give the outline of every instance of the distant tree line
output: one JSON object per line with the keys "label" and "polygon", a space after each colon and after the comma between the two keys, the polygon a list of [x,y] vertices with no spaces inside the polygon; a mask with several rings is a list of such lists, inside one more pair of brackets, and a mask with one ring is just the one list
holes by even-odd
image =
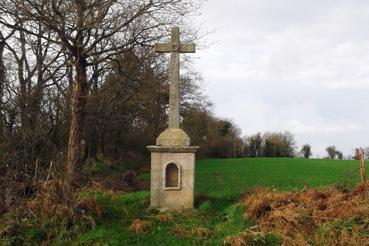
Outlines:
{"label": "distant tree line", "polygon": [[230,120],[215,117],[209,110],[199,110],[195,108],[191,108],[184,112],[183,128],[189,135],[192,141],[192,144],[200,146],[198,154],[199,157],[227,158],[244,156],[244,144],[239,127]]}
{"label": "distant tree line", "polygon": [[244,156],[249,157],[294,157],[296,153],[296,145],[293,134],[287,131],[283,132],[267,132],[263,134],[259,133],[245,138],[244,145]]}
{"label": "distant tree line", "polygon": [[329,159],[337,159],[341,160],[343,159],[343,155],[342,151],[337,150],[336,147],[337,146],[330,146],[326,147],[326,149]]}

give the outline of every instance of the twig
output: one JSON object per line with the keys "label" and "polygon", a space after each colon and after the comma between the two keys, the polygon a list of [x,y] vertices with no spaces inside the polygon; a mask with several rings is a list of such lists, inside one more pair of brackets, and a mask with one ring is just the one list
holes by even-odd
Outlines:
{"label": "twig", "polygon": [[38,167],[39,160],[40,159],[36,158],[35,169],[34,176],[33,181],[34,179],[34,183],[35,183],[37,179],[37,175]]}
{"label": "twig", "polygon": [[53,165],[53,161],[51,161],[49,167],[48,175],[47,176],[46,181],[48,181],[50,177],[51,173],[52,165]]}

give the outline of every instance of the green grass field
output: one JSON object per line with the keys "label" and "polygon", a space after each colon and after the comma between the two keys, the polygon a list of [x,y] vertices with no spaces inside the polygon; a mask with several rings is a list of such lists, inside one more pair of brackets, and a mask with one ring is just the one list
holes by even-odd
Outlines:
{"label": "green grass field", "polygon": [[[173,213],[165,215],[170,219],[162,220],[158,212],[148,210],[149,202],[149,191],[143,191],[132,193],[116,193],[89,191],[82,196],[95,197],[97,202],[103,207],[103,217],[94,216],[96,221],[96,228],[84,229],[80,226],[59,230],[53,240],[53,245],[148,245],[152,246],[181,245],[223,245],[225,239],[230,236],[236,236],[254,224],[252,221],[245,220],[243,215],[244,211],[240,201],[242,193],[249,191],[256,186],[273,187],[279,190],[303,189],[305,187],[318,187],[336,185],[343,187],[351,187],[359,181],[358,172],[358,161],[319,160],[263,158],[253,159],[247,158],[243,159],[226,159],[198,160],[196,164],[196,192],[202,194],[202,200],[196,204],[194,211],[187,213]],[[31,229],[19,236],[23,242],[34,242],[36,246],[48,232],[48,224],[34,224]],[[130,230],[133,221],[139,219],[145,222],[146,228],[145,232],[135,233]],[[274,235],[270,235],[254,245],[280,245],[280,239]],[[10,240],[3,245],[12,245]],[[149,178],[148,174],[142,176]]]}
{"label": "green grass field", "polygon": [[[242,193],[249,191],[256,186],[273,187],[280,190],[302,189],[306,187],[317,187],[335,185],[351,187],[358,182],[358,161],[319,160],[262,158],[258,159],[247,159],[226,159],[198,160],[196,166],[196,192],[205,194],[208,198],[199,204],[192,214],[173,214],[173,222],[163,223],[157,221],[157,213],[150,212],[146,209],[149,203],[149,192],[141,192],[124,195],[119,195],[113,199],[103,194],[96,194],[97,199],[109,216],[97,221],[99,227],[84,234],[73,243],[77,245],[212,245],[222,245],[227,236],[235,236],[252,225],[252,221],[245,221],[243,217],[243,209],[239,202]],[[150,229],[144,233],[134,234],[128,229],[133,220],[138,218],[150,223]],[[263,243],[254,245],[280,245],[280,239],[272,237],[266,239]],[[196,228],[206,228],[208,233],[198,234]]]}
{"label": "green grass field", "polygon": [[359,181],[358,161],[344,160],[299,159],[283,158],[244,158],[242,159],[218,159],[198,160],[196,166],[196,191],[201,192],[213,197],[237,196],[247,191],[256,186],[273,187],[279,190],[301,189],[305,187],[318,187],[332,185],[342,185],[351,186]]}

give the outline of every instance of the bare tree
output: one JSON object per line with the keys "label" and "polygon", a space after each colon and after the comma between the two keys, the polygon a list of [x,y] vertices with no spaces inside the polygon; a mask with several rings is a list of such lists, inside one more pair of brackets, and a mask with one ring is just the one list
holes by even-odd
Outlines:
{"label": "bare tree", "polygon": [[[53,0],[49,1],[39,0],[5,0],[0,3],[0,10],[6,17],[0,17],[0,23],[6,26],[48,41],[59,46],[61,51],[65,52],[69,63],[73,64],[73,73],[74,77],[70,87],[71,94],[70,123],[67,159],[65,167],[65,180],[69,183],[73,179],[75,167],[79,159],[81,135],[83,127],[86,99],[89,93],[90,66],[113,60],[116,56],[134,48],[138,45],[146,45],[161,37],[162,30],[175,23],[181,23],[183,17],[193,6],[192,1],[162,0],[152,0],[148,1],[138,0],[71,0],[59,1]],[[34,32],[34,26],[39,23],[52,33],[50,35]]]}

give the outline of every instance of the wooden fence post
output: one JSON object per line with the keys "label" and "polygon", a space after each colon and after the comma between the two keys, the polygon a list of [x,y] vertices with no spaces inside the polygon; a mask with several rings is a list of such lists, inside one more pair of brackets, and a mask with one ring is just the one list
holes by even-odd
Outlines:
{"label": "wooden fence post", "polygon": [[359,154],[360,166],[360,170],[361,182],[364,183],[366,182],[366,178],[365,163],[364,151],[363,148],[359,148]]}

